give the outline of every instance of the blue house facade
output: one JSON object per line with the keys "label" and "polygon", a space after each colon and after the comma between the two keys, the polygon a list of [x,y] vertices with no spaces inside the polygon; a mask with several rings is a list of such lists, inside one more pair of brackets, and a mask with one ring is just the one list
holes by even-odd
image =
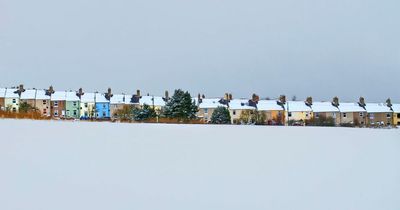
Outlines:
{"label": "blue house facade", "polygon": [[110,104],[109,100],[106,99],[105,94],[96,93],[95,96],[95,117],[98,119],[109,119],[110,117]]}

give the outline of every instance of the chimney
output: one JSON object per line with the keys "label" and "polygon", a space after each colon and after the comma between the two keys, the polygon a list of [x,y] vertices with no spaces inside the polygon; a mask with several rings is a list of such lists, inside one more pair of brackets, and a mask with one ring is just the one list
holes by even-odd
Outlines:
{"label": "chimney", "polygon": [[256,103],[259,101],[259,96],[257,94],[253,93],[252,97],[252,101]]}
{"label": "chimney", "polygon": [[279,102],[282,104],[285,104],[286,102],[286,96],[285,95],[281,95],[279,98]]}
{"label": "chimney", "polygon": [[332,101],[332,105],[338,108],[339,106],[339,98],[336,96],[335,96]]}
{"label": "chimney", "polygon": [[366,106],[364,97],[360,97],[359,100],[358,105],[359,103],[359,106],[363,107],[365,110],[365,106]]}
{"label": "chimney", "polygon": [[112,88],[108,88],[107,93],[105,93],[105,98],[108,100],[110,100],[113,95],[111,89]]}
{"label": "chimney", "polygon": [[81,98],[81,96],[84,95],[83,89],[81,88],[79,88],[78,92],[76,94],[79,98],[80,100]]}
{"label": "chimney", "polygon": [[166,103],[169,99],[169,94],[167,90],[165,92],[165,97],[163,99]]}
{"label": "chimney", "polygon": [[205,95],[203,93],[202,95],[202,99],[205,99]]}
{"label": "chimney", "polygon": [[199,92],[198,97],[198,104],[202,103],[202,98]]}
{"label": "chimney", "polygon": [[229,99],[229,94],[227,93],[225,93],[224,99],[228,101]]}
{"label": "chimney", "polygon": [[389,97],[386,101],[386,105],[390,108],[392,109],[392,105],[391,100]]}
{"label": "chimney", "polygon": [[229,100],[230,102],[233,98],[232,94],[230,92],[229,96]]}
{"label": "chimney", "polygon": [[307,97],[305,102],[307,106],[311,107],[313,103],[312,97]]}
{"label": "chimney", "polygon": [[14,93],[18,94],[20,97],[23,91],[24,92],[25,91],[24,86],[23,84],[20,84],[15,92],[14,90]]}
{"label": "chimney", "polygon": [[140,97],[141,95],[141,93],[139,89],[137,89],[136,95]]}
{"label": "chimney", "polygon": [[54,90],[53,86],[50,86],[48,90],[47,89],[45,94],[49,96],[52,96],[50,95],[54,94],[55,91]]}

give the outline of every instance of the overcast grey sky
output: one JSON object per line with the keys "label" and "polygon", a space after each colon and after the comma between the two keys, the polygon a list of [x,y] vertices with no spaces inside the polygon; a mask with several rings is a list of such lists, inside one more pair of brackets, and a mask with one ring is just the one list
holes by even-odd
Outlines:
{"label": "overcast grey sky", "polygon": [[301,99],[309,95],[315,98],[328,100],[337,95],[343,100],[356,100],[361,94],[369,101],[382,101],[390,96],[396,101],[400,102],[399,86],[400,70],[400,0],[281,0],[277,1],[267,0],[199,0],[195,1],[185,0],[72,0],[66,1],[44,0],[0,0],[0,86],[8,86],[23,83],[29,87],[45,88],[52,83],[56,89],[68,89],[105,90],[109,85],[116,92],[134,92],[138,87],[143,93],[162,94],[167,89],[182,88],[196,94],[200,92],[210,96],[219,96],[228,91],[235,97],[249,96],[254,92],[263,97],[275,97],[283,93],[291,97],[294,93]]}

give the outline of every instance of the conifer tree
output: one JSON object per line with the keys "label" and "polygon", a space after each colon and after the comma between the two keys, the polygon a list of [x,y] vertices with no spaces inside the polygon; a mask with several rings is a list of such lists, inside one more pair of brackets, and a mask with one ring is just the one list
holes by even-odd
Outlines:
{"label": "conifer tree", "polygon": [[185,92],[180,89],[176,90],[175,90],[174,94],[166,104],[164,109],[163,112],[163,116],[167,117],[168,118],[173,118],[181,120],[184,120],[195,119],[198,108],[195,103],[192,99],[190,95],[187,91]]}
{"label": "conifer tree", "polygon": [[229,111],[227,108],[220,106],[215,109],[211,117],[211,123],[214,124],[229,124],[231,123],[231,119]]}

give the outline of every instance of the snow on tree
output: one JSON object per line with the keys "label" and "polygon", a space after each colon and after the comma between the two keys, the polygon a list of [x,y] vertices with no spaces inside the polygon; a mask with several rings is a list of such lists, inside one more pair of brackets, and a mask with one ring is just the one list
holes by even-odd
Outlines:
{"label": "snow on tree", "polygon": [[180,89],[176,90],[175,90],[174,94],[166,104],[164,109],[163,112],[163,116],[167,117],[168,118],[173,118],[183,120],[195,119],[198,108],[195,103],[192,99],[191,95],[187,91],[185,92]]}
{"label": "snow on tree", "polygon": [[220,106],[215,109],[211,117],[211,123],[214,124],[229,124],[231,123],[231,119],[229,111],[227,108]]}

